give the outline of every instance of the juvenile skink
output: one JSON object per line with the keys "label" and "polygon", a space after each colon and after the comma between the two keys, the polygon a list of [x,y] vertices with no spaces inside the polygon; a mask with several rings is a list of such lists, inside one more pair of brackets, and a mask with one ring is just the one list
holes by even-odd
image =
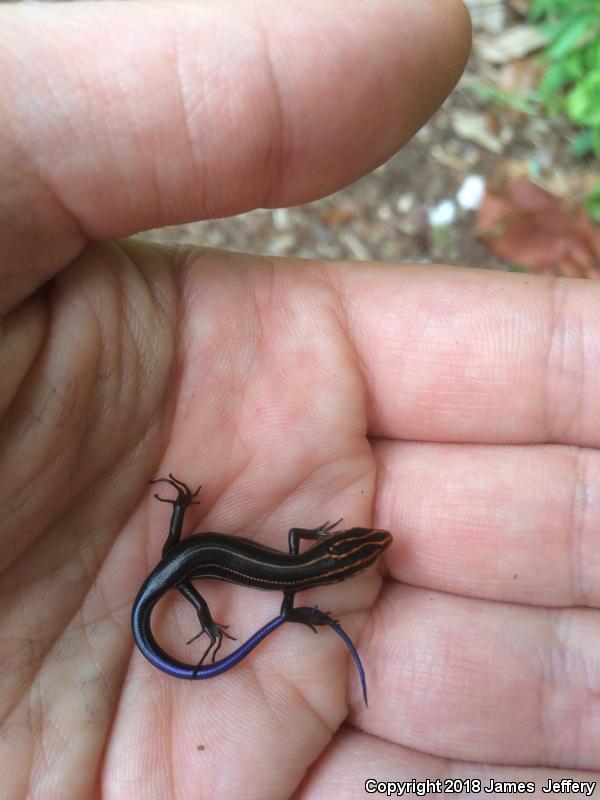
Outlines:
{"label": "juvenile skink", "polygon": [[[142,654],[156,667],[171,676],[190,679],[202,679],[221,674],[242,660],[268,635],[285,622],[297,622],[310,626],[316,633],[316,626],[327,625],[339,635],[350,650],[359,672],[365,705],[367,701],[366,684],[363,667],[353,643],[335,619],[317,608],[293,607],[295,593],[304,589],[345,580],[372,565],[392,541],[391,534],[385,530],[356,527],[345,531],[332,531],[338,523],[326,523],[315,529],[293,528],[288,533],[289,552],[280,551],[241,537],[216,533],[200,533],[181,539],[185,511],[195,500],[200,488],[193,492],[170,473],[168,478],[158,478],[150,483],[165,482],[177,490],[177,498],[170,499],[155,495],[157,499],[173,506],[169,532],[162,551],[162,558],[141,587],[132,607],[132,628],[135,641]],[[233,652],[215,663],[215,658],[224,637],[233,639],[220,624],[213,620],[208,605],[190,581],[201,578],[213,578],[259,589],[283,591],[283,599],[279,615],[265,625]],[[171,589],[178,589],[196,610],[202,630],[190,642],[206,633],[210,641],[197,665],[183,663],[165,652],[155,640],[150,624],[152,610],[161,597]],[[303,553],[298,550],[302,539],[315,541],[314,545]],[[212,650],[211,664],[203,665]]]}

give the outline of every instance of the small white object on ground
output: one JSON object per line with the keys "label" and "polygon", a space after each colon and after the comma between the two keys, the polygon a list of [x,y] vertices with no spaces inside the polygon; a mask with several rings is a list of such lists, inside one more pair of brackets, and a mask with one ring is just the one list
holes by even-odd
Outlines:
{"label": "small white object on ground", "polygon": [[478,209],[481,204],[485,190],[485,182],[483,176],[474,174],[468,176],[463,182],[457,193],[457,199],[458,203],[463,209],[471,211]]}
{"label": "small white object on ground", "polygon": [[428,210],[427,214],[430,225],[434,227],[444,227],[450,225],[456,219],[456,207],[454,201],[447,199],[442,201],[432,208]]}

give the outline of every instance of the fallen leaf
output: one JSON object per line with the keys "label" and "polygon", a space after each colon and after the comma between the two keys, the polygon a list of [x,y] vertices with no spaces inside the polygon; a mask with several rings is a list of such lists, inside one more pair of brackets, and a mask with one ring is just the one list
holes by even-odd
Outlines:
{"label": "fallen leaf", "polygon": [[451,122],[454,131],[460,138],[475,142],[483,147],[487,150],[494,153],[500,153],[503,149],[503,145],[499,138],[495,134],[492,128],[496,126],[496,120],[492,115],[460,109],[456,109],[451,116]]}
{"label": "fallen leaf", "polygon": [[538,273],[577,277],[600,278],[600,232],[587,215],[584,208],[580,204],[552,194],[525,178],[518,178],[487,190],[478,214],[475,227],[477,235],[481,237],[495,255],[507,261]]}
{"label": "fallen leaf", "polygon": [[506,24],[507,13],[504,5],[496,0],[464,0],[471,16],[473,30],[484,30],[491,34],[497,35],[503,30]]}
{"label": "fallen leaf", "polygon": [[531,25],[521,24],[507,29],[499,35],[492,37],[485,37],[481,35],[477,40],[477,52],[480,57],[489,62],[497,64],[502,64],[525,56],[539,49],[547,44],[549,38],[537,28]]}
{"label": "fallen leaf", "polygon": [[505,92],[510,95],[516,95],[528,92],[532,92],[538,86],[541,74],[541,66],[535,57],[528,57],[508,62],[500,68],[498,78],[498,86]]}
{"label": "fallen leaf", "polygon": [[509,0],[508,4],[514,11],[518,13],[523,17],[527,16],[529,10],[530,0]]}
{"label": "fallen leaf", "polygon": [[348,204],[337,204],[325,209],[320,212],[321,219],[326,226],[335,226],[344,224],[354,219],[357,215],[357,208]]}

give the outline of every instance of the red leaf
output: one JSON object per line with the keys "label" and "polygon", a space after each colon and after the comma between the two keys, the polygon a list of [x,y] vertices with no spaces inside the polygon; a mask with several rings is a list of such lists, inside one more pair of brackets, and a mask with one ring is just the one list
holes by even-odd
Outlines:
{"label": "red leaf", "polygon": [[493,191],[487,191],[479,211],[475,230],[498,257],[539,273],[595,278],[600,278],[600,232],[591,221],[582,206],[550,193],[525,178],[505,182]]}

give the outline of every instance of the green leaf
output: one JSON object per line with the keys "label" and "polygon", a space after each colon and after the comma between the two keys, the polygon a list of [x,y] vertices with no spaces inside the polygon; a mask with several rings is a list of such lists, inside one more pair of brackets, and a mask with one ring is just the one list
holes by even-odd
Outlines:
{"label": "green leaf", "polygon": [[560,14],[563,10],[561,6],[565,5],[559,0],[533,0],[529,10],[529,19],[538,19],[545,15],[551,16]]}
{"label": "green leaf", "polygon": [[569,116],[573,122],[584,127],[600,127],[600,103],[597,101],[600,96],[600,71],[595,72],[589,74],[574,87],[569,93],[566,98],[566,109]]}
{"label": "green leaf", "polygon": [[[539,29],[550,42],[554,42],[559,36],[563,26],[554,22],[547,22],[539,25]],[[544,52],[544,57],[549,61],[548,51],[548,47]]]}
{"label": "green leaf", "polygon": [[600,35],[597,35],[590,43],[586,45],[582,52],[584,68],[587,70],[594,70],[600,68]]}
{"label": "green leaf", "polygon": [[596,221],[600,221],[600,181],[588,196],[585,203],[586,209],[591,217]]}
{"label": "green leaf", "polygon": [[597,13],[591,12],[573,19],[568,19],[559,32],[557,32],[555,42],[546,51],[546,55],[553,60],[557,60],[565,57],[568,53],[577,48],[582,37],[587,34],[594,33],[597,28],[598,22],[598,17]]}
{"label": "green leaf", "polygon": [[528,15],[530,20],[536,20],[540,18],[543,14],[547,12],[548,6],[547,0],[533,0],[530,6]]}
{"label": "green leaf", "polygon": [[592,149],[592,131],[588,129],[578,133],[570,143],[570,149],[573,154],[579,157],[582,157],[590,153]]}
{"label": "green leaf", "polygon": [[574,81],[584,77],[586,71],[584,65],[583,53],[580,51],[569,54],[564,60],[564,68],[570,79]]}
{"label": "green leaf", "polygon": [[564,68],[562,63],[556,63],[547,68],[540,83],[540,90],[545,100],[549,98],[569,82],[569,76]]}

